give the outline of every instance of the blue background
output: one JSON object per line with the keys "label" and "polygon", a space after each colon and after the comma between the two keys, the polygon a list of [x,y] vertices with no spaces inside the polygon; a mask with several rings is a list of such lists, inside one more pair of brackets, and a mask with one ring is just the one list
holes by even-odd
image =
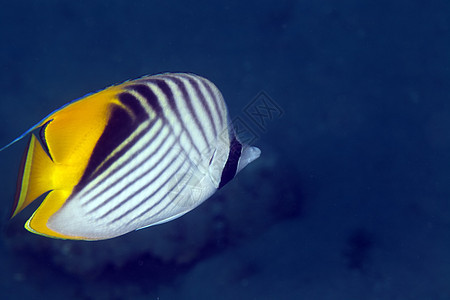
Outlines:
{"label": "blue background", "polygon": [[[21,227],[36,207],[32,205],[13,220],[8,219],[14,196],[17,171],[26,140],[14,145],[1,153],[1,192],[0,293],[6,299],[183,299],[450,299],[450,1],[327,0],[307,1],[49,1],[2,1],[0,13],[0,62],[1,77],[0,144],[6,144],[56,108],[89,92],[139,76],[169,71],[193,72],[211,79],[224,94],[232,118],[244,125],[244,134],[263,150],[261,158],[251,164],[223,189],[194,211],[175,221],[103,242],[76,242],[47,239],[27,232]],[[278,110],[272,111],[261,105],[263,99]],[[258,107],[264,115],[262,119],[252,114]]]}

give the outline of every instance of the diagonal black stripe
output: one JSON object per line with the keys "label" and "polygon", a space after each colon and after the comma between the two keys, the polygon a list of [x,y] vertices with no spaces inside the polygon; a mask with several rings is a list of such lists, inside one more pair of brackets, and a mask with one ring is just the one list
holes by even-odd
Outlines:
{"label": "diagonal black stripe", "polygon": [[[132,199],[138,194],[147,188],[152,184],[173,164],[177,158],[177,156],[173,156],[175,157],[170,161],[168,163],[156,176],[153,176],[151,180],[146,184],[129,195],[110,209],[101,215],[98,219],[102,219],[108,215],[115,211],[121,207],[126,203]],[[135,182],[141,179],[146,176],[152,171],[155,166],[152,166],[137,178],[133,181]],[[90,213],[105,205],[108,202],[102,202],[101,204],[89,212]],[[162,184],[157,190],[153,192],[154,195],[158,190],[162,188]],[[129,188],[125,187],[122,192]],[[108,201],[112,199],[115,197],[111,197]],[[142,203],[138,203],[137,207]]]}
{"label": "diagonal black stripe", "polygon": [[[200,154],[200,151],[193,138],[190,132],[186,129],[185,125],[182,121],[180,114],[176,105],[174,97],[171,89],[163,79],[162,81],[162,75],[161,78],[144,78],[139,80],[140,83],[128,86],[127,89],[133,90],[139,93],[143,97],[145,98],[147,102],[152,108],[158,116],[167,120],[166,116],[164,114],[160,101],[156,95],[149,86],[146,85],[146,83],[155,84],[165,95],[168,100],[169,105],[172,110],[180,121],[185,132],[191,144],[197,153]],[[168,122],[167,122],[171,127],[172,132],[174,127]]]}
{"label": "diagonal black stripe", "polygon": [[[191,76],[183,74],[178,76],[187,79],[190,85],[194,88],[197,98],[199,99],[202,106],[207,115],[210,122],[213,126],[214,136],[217,136],[217,130],[216,125],[213,119],[212,113],[210,109],[204,94],[202,93],[198,84],[196,80],[191,77],[193,76]],[[220,115],[220,110],[216,112]]]}
{"label": "diagonal black stripe", "polygon": [[127,86],[126,89],[135,91],[145,98],[145,99],[150,106],[155,112],[158,117],[162,117],[163,116],[162,112],[162,108],[160,103],[157,97],[151,89],[151,88],[144,84],[132,84],[134,85]]}
{"label": "diagonal black stripe", "polygon": [[133,95],[127,92],[125,92],[118,95],[118,97],[119,101],[129,108],[133,113],[137,120],[138,121],[142,121],[148,117],[143,106],[141,104],[139,100]]}
{"label": "diagonal black stripe", "polygon": [[[167,185],[174,175],[178,173],[185,164],[185,162],[182,162],[178,167],[155,191],[146,198],[141,201],[111,221],[110,220],[109,224],[116,222],[124,217],[129,214],[136,209],[146,201],[152,197],[158,192],[160,191],[163,186]],[[117,206],[108,212],[108,214],[112,212],[114,210],[120,207],[123,203],[122,201],[120,206]],[[140,192],[147,187],[143,187],[138,191]],[[103,215],[99,218],[102,218],[106,215]],[[167,168],[167,166],[164,170],[164,172]],[[170,165],[174,162],[170,162],[172,163],[168,165]]]}
{"label": "diagonal black stripe", "polygon": [[[194,148],[197,153],[201,155],[201,152],[194,140],[190,131],[186,129],[186,124],[184,123],[177,106],[172,91],[166,82],[161,80],[154,80],[159,88],[161,89],[166,96],[169,104],[176,115],[182,126],[183,130],[186,134],[191,144]],[[171,77],[163,76],[164,80],[169,80],[175,84],[177,88],[181,90],[184,100],[188,105],[189,111],[197,125],[198,129],[199,128],[205,143],[208,145],[208,142],[204,130],[199,121],[195,113],[191,103],[191,100],[183,83],[179,80],[175,78]]]}
{"label": "diagonal black stripe", "polygon": [[[142,122],[148,117],[138,99],[129,93],[122,93],[118,95],[118,99],[128,108],[133,112],[134,118],[133,123],[133,127],[129,129],[129,134],[131,134],[131,131],[136,129],[141,122]],[[106,169],[113,163],[131,146],[131,142],[125,148],[118,152],[106,162],[104,161],[100,168],[97,167],[92,173],[89,178],[91,180]],[[116,130],[123,130],[124,124],[118,122]],[[143,132],[139,133],[139,137],[143,135]],[[111,154],[115,148],[110,150]],[[105,138],[106,139],[110,138],[107,135]],[[113,131],[110,135],[114,135]],[[125,136],[126,139],[129,136]],[[135,124],[138,122],[139,124]]]}
{"label": "diagonal black stripe", "polygon": [[[109,185],[105,185],[104,188],[96,192],[94,195],[90,196],[89,200],[82,204],[82,206],[86,206],[91,202],[99,195],[107,191],[110,187],[115,185],[121,182],[125,178],[135,171],[131,169],[129,171],[115,180]],[[102,185],[106,179],[111,177],[130,162],[131,160],[135,159],[135,155],[130,155],[127,159],[114,168],[108,175],[106,178],[98,182],[96,185],[89,189],[84,191],[83,192],[82,196],[87,194],[91,191],[96,187]],[[137,140],[141,139],[143,135],[147,133],[145,130],[138,135],[125,147],[120,151],[117,156],[120,157],[126,152],[135,144]],[[162,130],[161,129],[156,132],[152,138],[148,141],[140,148],[134,152],[138,152],[149,147],[160,134]],[[158,145],[155,145],[155,150],[145,157],[143,160],[147,159],[156,153],[157,150],[163,142],[165,138],[170,134],[166,133],[164,137]],[[155,123],[155,119],[149,125],[149,129]]]}
{"label": "diagonal black stripe", "polygon": [[[113,104],[111,108],[110,116],[107,124],[102,134],[96,144],[91,155],[86,168],[80,180],[74,189],[74,194],[78,191],[90,181],[94,175],[94,171],[103,163],[110,153],[126,139],[137,127],[140,123],[135,122],[125,109],[117,105]],[[103,165],[106,167],[114,161],[111,159]]]}
{"label": "diagonal black stripe", "polygon": [[[164,78],[166,78],[174,83],[180,90],[187,107],[188,107],[189,113],[193,118],[195,123],[200,131],[201,134],[205,143],[205,144],[209,146],[210,141],[208,141],[205,131],[202,125],[199,120],[194,107],[192,104],[193,99],[190,97],[188,92],[187,91],[185,83],[183,81],[176,77],[168,76],[164,76]],[[195,147],[197,145],[196,144],[192,142],[192,138],[190,138],[191,142]],[[200,153],[201,151],[197,148],[197,153],[201,154]],[[189,131],[187,130],[188,134],[190,135]]]}
{"label": "diagonal black stripe", "polygon": [[201,78],[199,78],[202,83],[202,86],[207,90],[210,99],[213,99],[215,109],[219,117],[221,126],[225,126],[226,125],[224,122],[222,115],[222,109],[220,105],[219,106],[219,101],[223,101],[222,99],[218,99],[205,78],[199,77]]}
{"label": "diagonal black stripe", "polygon": [[[177,184],[176,184],[172,186],[172,187],[168,192],[155,203],[153,205],[142,212],[127,223],[127,227],[129,225],[137,219],[149,212],[157,206],[162,203],[162,201],[166,198],[168,194],[172,193]],[[181,187],[181,188],[177,193],[175,197],[171,199],[170,200],[165,206],[156,213],[151,216],[155,216],[162,212],[165,209],[172,203],[181,195],[182,195],[184,191],[188,185],[186,184]],[[185,177],[191,172],[187,171],[183,175],[178,181],[179,182],[183,182]],[[147,201],[150,197],[147,197],[143,202]]]}
{"label": "diagonal black stripe", "polygon": [[[129,195],[111,209],[106,212],[98,218],[100,219],[104,217],[124,204],[134,197],[137,194],[154,182],[175,160],[178,156],[175,156],[170,163],[165,166],[162,171],[161,171],[149,181],[146,185]],[[125,186],[120,190],[106,200],[98,204],[98,205],[87,212],[88,214],[92,213],[97,210],[109,203],[109,202],[128,189],[131,186]],[[147,169],[141,174],[137,177],[133,177],[133,181],[135,182],[141,179],[146,176],[154,169],[156,165],[153,165]],[[123,178],[128,177],[132,173],[137,170],[130,170],[126,176],[122,176]],[[173,142],[169,147],[169,150],[173,146]],[[155,154],[156,151],[151,154],[147,158]]]}

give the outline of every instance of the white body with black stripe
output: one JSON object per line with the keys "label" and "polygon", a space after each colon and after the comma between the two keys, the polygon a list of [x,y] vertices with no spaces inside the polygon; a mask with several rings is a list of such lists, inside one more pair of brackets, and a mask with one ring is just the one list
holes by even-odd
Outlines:
{"label": "white body with black stripe", "polygon": [[[88,140],[87,145],[91,145],[90,155],[82,168],[74,170],[79,172],[78,178],[71,185],[66,198],[57,209],[46,218],[45,229],[39,230],[40,223],[33,226],[33,216],[27,223],[27,229],[39,234],[55,237],[94,240],[112,238],[134,230],[169,221],[186,213],[199,205],[230,180],[244,167],[260,155],[259,149],[241,144],[230,125],[227,109],[221,93],[210,81],[193,74],[167,74],[145,77],[106,89],[97,94],[110,92],[111,96],[98,97],[108,106],[102,130],[94,136],[95,141]],[[55,163],[57,151],[53,149],[51,139],[60,132],[51,127],[59,114],[74,104],[69,104],[51,115],[31,129],[40,128],[40,143],[48,157]],[[20,202],[29,202],[23,194],[24,182],[18,196],[19,210],[23,208]],[[50,194],[57,195],[58,189],[49,187]],[[77,101],[88,101],[95,94]]]}

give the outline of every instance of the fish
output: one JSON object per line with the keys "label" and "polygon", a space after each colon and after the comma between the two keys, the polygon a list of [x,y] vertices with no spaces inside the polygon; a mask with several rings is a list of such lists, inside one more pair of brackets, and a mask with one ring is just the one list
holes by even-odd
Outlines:
{"label": "fish", "polygon": [[223,97],[218,88],[209,80],[191,73],[164,73],[145,76],[108,87],[70,102],[51,113],[1,150],[29,135],[29,140],[23,156],[17,182],[17,190],[11,215],[11,219],[40,196],[46,197],[25,224],[25,228],[30,232],[50,238],[77,240],[103,240],[117,237],[133,231],[173,220],[194,209],[230,181],[247,165],[260,156],[260,149],[241,142],[234,129]]}

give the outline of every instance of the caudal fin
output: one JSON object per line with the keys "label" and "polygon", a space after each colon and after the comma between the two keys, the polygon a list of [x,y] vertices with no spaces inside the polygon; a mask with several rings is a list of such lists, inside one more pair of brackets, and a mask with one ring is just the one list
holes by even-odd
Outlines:
{"label": "caudal fin", "polygon": [[23,156],[20,170],[17,182],[17,187],[14,205],[12,209],[11,219],[37,198],[52,189],[53,181],[52,171],[54,164],[42,147],[34,134],[32,134],[25,152]]}

